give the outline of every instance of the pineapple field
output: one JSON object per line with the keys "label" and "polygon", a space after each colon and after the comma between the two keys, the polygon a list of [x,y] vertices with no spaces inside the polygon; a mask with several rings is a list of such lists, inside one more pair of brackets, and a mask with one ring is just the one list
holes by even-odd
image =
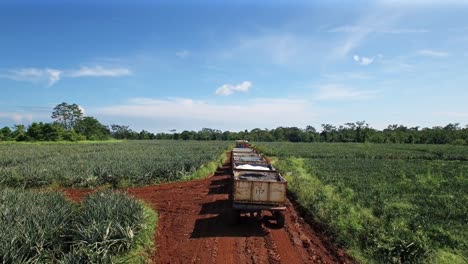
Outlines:
{"label": "pineapple field", "polygon": [[340,244],[349,249],[352,255],[363,262],[390,263],[466,263],[468,259],[468,148],[461,146],[439,145],[360,144],[342,144],[266,143],[259,143],[255,145],[268,156],[277,158],[276,166],[286,175],[292,195],[314,220],[324,225]]}
{"label": "pineapple field", "polygon": [[59,186],[64,187],[95,187],[100,185],[109,184],[119,186],[142,185],[177,181],[193,177],[197,177],[196,173],[204,174],[216,168],[204,168],[208,165],[214,167],[210,162],[220,160],[223,152],[231,143],[219,141],[155,141],[148,140],[144,141],[105,142],[95,143],[91,142],[75,143],[0,143],[0,186],[32,188],[31,187]]}
{"label": "pineapple field", "polygon": [[468,149],[464,146],[391,144],[258,142],[253,144],[287,178],[289,195],[284,229],[274,229],[267,214],[261,222],[244,219],[238,226],[229,226],[227,216],[231,178],[231,164],[226,152],[233,146],[233,142],[219,141],[148,140],[68,143],[0,143],[0,221],[3,228],[0,234],[0,261],[4,263],[75,263],[79,262],[120,263],[170,262],[227,263],[467,263],[468,219]]}

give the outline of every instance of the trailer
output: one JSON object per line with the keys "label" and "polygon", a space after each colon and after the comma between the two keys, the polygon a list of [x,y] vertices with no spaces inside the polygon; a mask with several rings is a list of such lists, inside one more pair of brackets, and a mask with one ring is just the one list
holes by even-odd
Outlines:
{"label": "trailer", "polygon": [[[285,219],[284,215],[286,196],[287,182],[275,168],[255,150],[251,148],[243,148],[243,151],[238,148],[234,148],[232,152],[232,188],[230,196],[232,201],[231,216],[231,220],[234,224],[239,221],[241,214],[246,214],[257,218],[262,219],[264,211],[270,211],[278,227],[283,227]],[[248,159],[242,159],[242,157],[248,157]],[[249,152],[251,155],[244,155]]]}

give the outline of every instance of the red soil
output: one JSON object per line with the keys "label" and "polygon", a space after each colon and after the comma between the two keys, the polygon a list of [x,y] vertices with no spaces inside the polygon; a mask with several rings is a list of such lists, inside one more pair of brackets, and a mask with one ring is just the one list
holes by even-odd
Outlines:
{"label": "red soil", "polygon": [[[226,214],[230,204],[228,198],[228,194],[230,186],[230,164],[226,164],[211,177],[204,179],[185,182],[127,189],[128,193],[143,200],[159,213],[158,229],[155,235],[156,253],[154,257],[154,263],[327,263],[354,263],[342,250],[335,247],[323,236],[301,218],[291,202],[287,201],[286,219],[284,228],[278,230],[268,219],[268,215],[261,221],[250,218],[244,217],[240,224],[234,226],[230,225]],[[75,200],[79,200],[93,190],[65,190],[66,195]]]}

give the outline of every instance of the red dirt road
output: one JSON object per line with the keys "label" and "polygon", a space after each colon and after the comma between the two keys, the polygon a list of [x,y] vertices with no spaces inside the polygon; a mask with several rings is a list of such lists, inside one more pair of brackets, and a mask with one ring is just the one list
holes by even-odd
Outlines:
{"label": "red dirt road", "polygon": [[[268,215],[261,221],[243,217],[241,223],[235,226],[229,225],[226,214],[229,207],[228,193],[230,186],[230,164],[226,164],[210,178],[179,183],[128,189],[128,193],[146,202],[159,213],[159,219],[157,231],[155,235],[156,253],[154,257],[154,263],[306,263],[352,263],[351,259],[340,250],[334,247],[328,242],[299,216],[293,205],[288,200],[285,227],[278,230],[268,219]],[[65,190],[66,194],[71,198],[77,200],[81,199],[90,190]]]}

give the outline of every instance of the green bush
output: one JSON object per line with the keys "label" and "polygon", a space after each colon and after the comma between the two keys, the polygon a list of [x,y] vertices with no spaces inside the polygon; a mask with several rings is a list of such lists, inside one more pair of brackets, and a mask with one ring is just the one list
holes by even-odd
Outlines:
{"label": "green bush", "polygon": [[[66,199],[62,193],[50,192],[39,192],[16,189],[2,189],[0,193],[0,263],[111,263],[120,256],[128,254],[134,249],[140,250],[142,241],[137,240],[142,234],[153,233],[155,217],[151,216],[143,204],[122,193],[108,191],[94,193],[86,197],[80,206]],[[149,239],[143,239],[145,243],[150,243]]]}
{"label": "green bush", "polygon": [[468,143],[466,140],[462,139],[456,139],[450,143],[453,145],[467,145]]}
{"label": "green bush", "polygon": [[135,234],[139,232],[145,223],[145,216],[143,208],[139,202],[122,193],[109,191],[90,194],[82,202],[81,214],[77,215],[75,222],[73,238],[77,241],[74,245],[105,258],[107,256],[121,253],[131,248],[134,243]]}

